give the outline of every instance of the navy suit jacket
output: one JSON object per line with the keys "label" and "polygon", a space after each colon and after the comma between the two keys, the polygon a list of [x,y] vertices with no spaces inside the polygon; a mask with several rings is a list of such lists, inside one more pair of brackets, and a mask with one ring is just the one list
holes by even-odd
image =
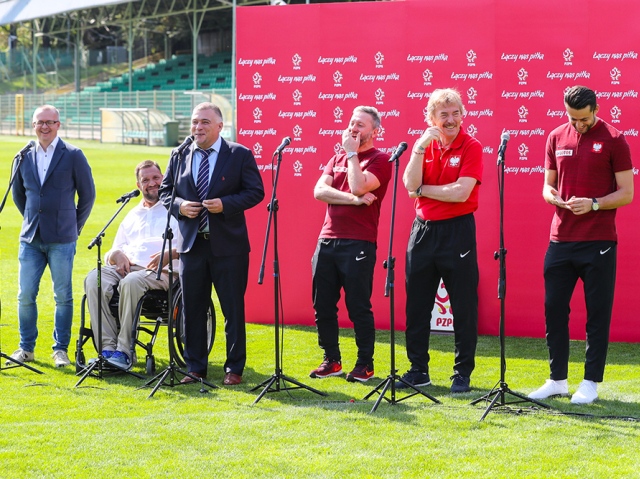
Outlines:
{"label": "navy suit jacket", "polygon": [[[23,217],[23,221],[20,240],[29,243],[33,240],[35,233],[39,229],[41,240],[45,243],[67,243],[76,241],[89,215],[95,200],[95,187],[88,161],[82,151],[60,139],[54,151],[52,159],[42,186],[35,163],[35,152],[32,148],[24,157],[17,170],[12,190],[13,200]],[[76,192],[79,200],[76,206]]]}
{"label": "navy suit jacket", "polygon": [[[258,204],[265,196],[262,179],[252,152],[242,145],[222,140],[220,150],[209,185],[207,199],[220,198],[223,205],[223,212],[219,214],[208,214],[211,250],[214,256],[229,256],[249,253],[250,247],[244,211]],[[195,145],[185,150],[180,157],[172,156],[166,171],[160,191],[160,196],[166,208],[170,208],[172,215],[177,218],[183,240],[181,253],[187,253],[191,250],[197,234],[199,223],[198,218],[188,218],[179,213],[180,206],[185,200],[200,202],[192,172],[192,157]],[[176,191],[175,200],[171,205],[171,194],[174,187]]]}

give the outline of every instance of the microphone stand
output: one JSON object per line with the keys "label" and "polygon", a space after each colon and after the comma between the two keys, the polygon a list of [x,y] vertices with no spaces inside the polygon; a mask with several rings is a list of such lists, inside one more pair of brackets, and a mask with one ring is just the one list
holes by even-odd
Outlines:
{"label": "microphone stand", "polygon": [[[371,409],[370,413],[374,413],[383,399],[393,405],[419,394],[429,399],[438,404],[442,403],[431,395],[411,384],[398,375],[395,363],[395,258],[392,254],[394,230],[397,187],[399,164],[399,160],[400,154],[391,159],[394,163],[394,171],[389,246],[387,259],[382,263],[387,272],[384,296],[390,298],[390,374],[369,393],[362,400],[367,400],[376,393],[380,394],[378,398]],[[414,391],[410,394],[399,399],[396,398],[396,384],[397,380]],[[391,392],[391,399],[385,397],[389,388]]]}
{"label": "microphone stand", "polygon": [[[97,323],[98,328],[96,345],[98,354],[97,358],[94,362],[75,374],[81,377],[75,385],[76,388],[80,386],[85,379],[90,375],[99,379],[103,379],[107,371],[111,373],[121,371],[141,379],[145,378],[138,374],[120,367],[107,361],[102,354],[102,286],[101,277],[102,261],[101,252],[102,240],[106,230],[130,200],[130,197],[123,200],[122,204],[103,228],[91,242],[87,248],[90,249],[97,245],[97,266],[96,270],[97,286],[97,298],[98,302],[97,307],[98,312]],[[93,372],[97,369],[97,373]]]}
{"label": "microphone stand", "polygon": [[[1,322],[0,325],[0,371],[4,369],[10,369],[20,367],[24,367],[39,374],[44,374],[43,372],[23,362],[13,358],[10,356],[3,353],[1,346],[2,343],[1,338]],[[14,163],[17,159],[16,167],[12,172],[8,187],[5,193],[2,201],[0,205],[0,214],[3,210],[9,193],[15,180],[16,175],[26,153],[26,152],[22,153],[18,153],[14,158]],[[1,360],[5,359],[12,364],[3,368],[4,361]],[[1,300],[0,302],[0,319],[1,317]]]}
{"label": "microphone stand", "polygon": [[[511,390],[508,386],[505,380],[506,367],[505,352],[505,314],[506,284],[506,256],[507,252],[504,246],[504,176],[505,167],[504,154],[506,148],[506,143],[505,148],[501,148],[501,151],[498,157],[498,186],[500,210],[499,231],[499,251],[494,252],[494,259],[499,261],[498,297],[501,303],[500,312],[499,337],[500,343],[500,364],[501,362],[499,386],[494,388],[487,394],[469,403],[474,405],[483,401],[491,401],[480,419],[481,422],[494,407],[502,407],[511,404],[525,403],[529,402],[548,409],[550,406]],[[508,395],[514,396],[518,400],[507,401],[505,397]]]}
{"label": "microphone stand", "polygon": [[[170,222],[171,220],[171,209],[167,207],[167,219],[165,229],[163,236],[163,242],[160,259],[164,257],[165,248],[168,244],[168,250],[170,253],[170,260],[168,264],[169,286],[167,291],[168,295],[169,315],[167,328],[168,330],[168,337],[169,363],[167,367],[152,378],[139,388],[150,387],[153,383],[157,381],[148,397],[149,398],[153,397],[157,390],[163,386],[173,387],[183,385],[178,379],[176,373],[180,374],[184,377],[188,377],[201,384],[200,392],[208,392],[204,389],[204,385],[214,389],[218,387],[202,378],[197,377],[179,368],[175,359],[176,352],[174,348],[174,327],[181,318],[175,317],[178,311],[184,314],[183,308],[174,307],[174,296],[173,285],[174,281],[173,272],[173,260],[171,257],[173,233]],[[184,148],[177,148],[172,154],[170,161],[178,160]],[[156,273],[156,279],[160,280],[163,268],[162,259],[158,265],[158,269]],[[171,197],[170,206],[174,203],[176,192],[173,186]]]}
{"label": "microphone stand", "polygon": [[[265,264],[272,220],[273,222],[273,250],[274,258],[273,263],[274,275],[274,320],[275,370],[273,376],[254,387],[249,391],[255,391],[265,386],[256,399],[253,404],[258,403],[266,393],[298,389],[306,389],[316,394],[327,397],[327,393],[319,391],[283,374],[281,358],[280,343],[280,321],[279,317],[280,307],[280,279],[278,253],[278,238],[277,221],[278,201],[276,197],[277,186],[280,170],[280,164],[282,160],[282,150],[278,149],[277,154],[276,173],[270,202],[267,206],[269,213],[260,269],[259,275],[258,284],[263,284]],[[285,383],[290,383],[296,386],[290,386]]]}

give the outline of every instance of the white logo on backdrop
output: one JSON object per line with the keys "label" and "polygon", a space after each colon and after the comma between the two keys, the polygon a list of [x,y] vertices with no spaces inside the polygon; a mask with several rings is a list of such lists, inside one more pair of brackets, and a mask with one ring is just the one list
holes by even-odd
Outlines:
{"label": "white logo on backdrop", "polygon": [[259,88],[261,85],[262,77],[258,72],[254,73],[254,74],[252,78],[253,79],[254,87]]}
{"label": "white logo on backdrop", "polygon": [[375,54],[374,59],[376,63],[376,68],[382,68],[383,66],[384,59],[384,55],[379,51]]}
{"label": "white logo on backdrop", "polygon": [[340,71],[336,70],[333,75],[333,79],[335,86],[340,86],[343,78],[343,76]]}
{"label": "white logo on backdrop", "polygon": [[262,121],[260,121],[262,114],[262,112],[260,108],[256,107],[253,111],[254,122],[256,123],[260,123]]}
{"label": "white logo on backdrop", "polygon": [[615,67],[610,71],[611,83],[614,84],[618,84],[621,75],[621,71],[616,67]]}
{"label": "white logo on backdrop", "polygon": [[425,85],[431,85],[432,77],[433,79],[433,74],[429,69],[425,69],[422,75],[424,82]]}
{"label": "white logo on backdrop", "polygon": [[295,137],[296,140],[299,140],[302,133],[302,128],[298,125],[296,125],[293,129],[293,133]]}
{"label": "white logo on backdrop", "polygon": [[340,123],[343,115],[343,111],[340,107],[336,107],[333,111],[334,119],[335,119],[335,123]]}
{"label": "white logo on backdrop", "polygon": [[472,124],[468,126],[466,131],[470,136],[475,137],[478,131],[476,126]]}
{"label": "white logo on backdrop", "polygon": [[563,56],[565,63],[565,65],[569,65],[572,64],[573,56],[574,58],[574,53],[568,48],[563,52]]}
{"label": "white logo on backdrop", "polygon": [[254,154],[256,157],[260,157],[263,149],[262,145],[258,142],[257,141],[253,147],[253,150]]}
{"label": "white logo on backdrop", "polygon": [[300,68],[300,64],[302,60],[301,56],[297,53],[293,55],[292,60],[293,65],[295,69],[299,69]]}
{"label": "white logo on backdrop", "polygon": [[528,71],[523,68],[521,68],[517,73],[518,78],[519,80],[519,84],[526,84],[526,80],[528,76]]}
{"label": "white logo on backdrop", "polygon": [[619,123],[620,121],[619,119],[622,114],[622,113],[621,109],[617,106],[615,106],[611,108],[610,112],[612,119],[612,123]]}
{"label": "white logo on backdrop", "polygon": [[529,113],[528,109],[523,105],[518,109],[519,122],[525,122],[527,121],[527,117]]}
{"label": "white logo on backdrop", "polygon": [[477,55],[474,50],[470,49],[467,53],[466,56],[468,63],[469,66],[471,66],[475,65],[475,62],[477,58]]}
{"label": "white logo on backdrop", "polygon": [[297,159],[293,165],[294,172],[294,176],[301,176],[301,172],[303,167],[302,163],[298,160]]}
{"label": "white logo on backdrop", "polygon": [[529,149],[526,144],[522,143],[518,148],[518,151],[520,158],[518,159],[523,160],[528,160],[527,154],[528,156]]}

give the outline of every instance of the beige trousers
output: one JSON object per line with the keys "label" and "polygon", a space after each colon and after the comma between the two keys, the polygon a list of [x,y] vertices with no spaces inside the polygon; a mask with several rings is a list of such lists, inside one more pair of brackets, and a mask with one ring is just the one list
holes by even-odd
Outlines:
{"label": "beige trousers", "polygon": [[[169,285],[168,276],[166,272],[162,274],[160,280],[156,280],[156,272],[147,270],[139,266],[132,266],[130,273],[123,277],[116,272],[115,266],[108,265],[101,268],[102,291],[101,309],[102,313],[102,350],[117,351],[125,352],[130,358],[133,345],[133,328],[134,316],[139,299],[149,290],[154,289],[168,290]],[[87,276],[84,283],[91,322],[91,327],[94,332],[98,332],[98,303],[97,270],[93,269]],[[118,331],[117,321],[108,307],[116,287],[120,292],[119,307],[120,330]]]}

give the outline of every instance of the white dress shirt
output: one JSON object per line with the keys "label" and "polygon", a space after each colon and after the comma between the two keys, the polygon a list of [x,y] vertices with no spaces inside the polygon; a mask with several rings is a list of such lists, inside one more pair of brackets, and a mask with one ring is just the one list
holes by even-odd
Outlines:
{"label": "white dress shirt", "polygon": [[46,150],[42,148],[39,142],[36,142],[35,155],[35,161],[41,185],[43,184],[48,170],[50,166],[51,160],[56,147],[59,141],[59,137],[56,136]]}
{"label": "white dress shirt", "polygon": [[[118,250],[124,252],[132,264],[144,267],[151,261],[151,255],[161,252],[167,217],[167,210],[160,201],[151,207],[146,207],[143,200],[127,214],[118,229],[111,250],[105,255],[105,262],[109,263],[108,259],[112,252]],[[177,220],[171,215],[170,223],[174,237],[172,241],[172,248],[180,249],[182,242],[182,237],[180,233]],[[174,273],[178,272],[179,260],[174,258],[173,264]]]}

